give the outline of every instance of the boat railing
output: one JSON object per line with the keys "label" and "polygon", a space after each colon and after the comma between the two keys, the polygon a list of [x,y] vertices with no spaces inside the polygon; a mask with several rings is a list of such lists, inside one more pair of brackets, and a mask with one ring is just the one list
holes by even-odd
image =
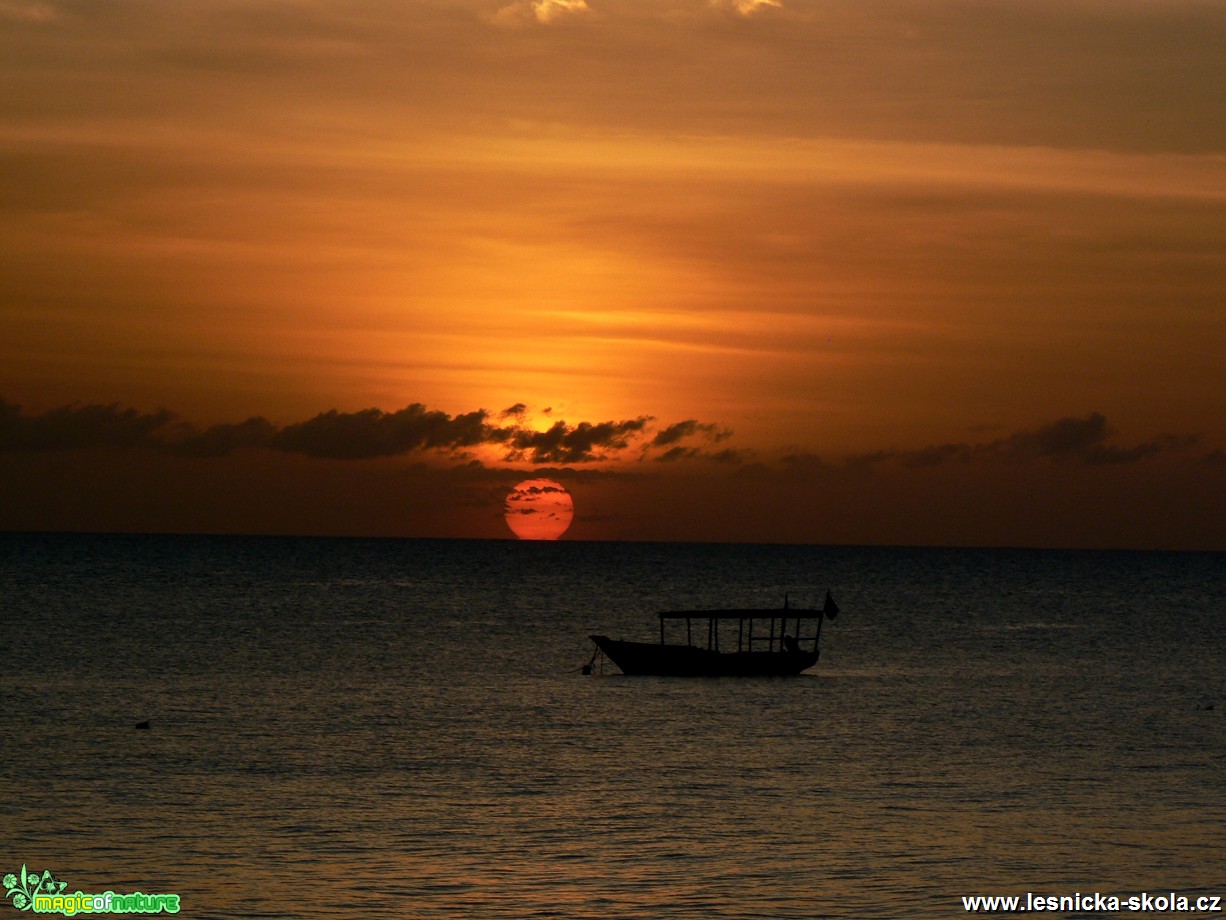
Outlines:
{"label": "boat railing", "polygon": [[786,650],[785,637],[796,640],[796,648],[808,651],[816,651],[819,645],[823,610],[784,608],[777,611],[767,609],[704,611],[665,611],[658,614],[660,622],[660,645],[666,644],[666,623],[683,621],[685,625],[685,645],[694,646],[696,631],[700,642],[703,620],[706,625],[706,650],[720,652],[721,623],[736,623],[736,652],[759,651],[780,652]]}

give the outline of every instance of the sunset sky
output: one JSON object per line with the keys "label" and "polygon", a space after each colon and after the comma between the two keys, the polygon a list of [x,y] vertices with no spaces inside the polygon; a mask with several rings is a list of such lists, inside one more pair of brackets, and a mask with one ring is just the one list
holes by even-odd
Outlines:
{"label": "sunset sky", "polygon": [[276,533],[510,538],[503,505],[516,482],[546,476],[574,496],[568,538],[1226,549],[1226,3],[1170,0],[348,0],[0,0],[0,529]]}

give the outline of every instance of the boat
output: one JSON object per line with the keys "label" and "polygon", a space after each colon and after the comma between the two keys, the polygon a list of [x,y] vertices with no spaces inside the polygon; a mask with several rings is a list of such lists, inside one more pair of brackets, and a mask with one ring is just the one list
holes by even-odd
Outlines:
{"label": "boat", "polygon": [[[781,608],[668,611],[658,613],[660,638],[658,643],[629,641],[594,634],[590,636],[597,649],[592,661],[602,653],[626,675],[705,677],[736,676],[794,676],[815,666],[820,655],[820,637],[823,620],[835,620],[839,609],[829,591],[821,609],[790,608],[786,595]],[[685,644],[667,642],[669,627],[678,632],[683,622],[685,631]],[[590,674],[591,662],[583,671]]]}

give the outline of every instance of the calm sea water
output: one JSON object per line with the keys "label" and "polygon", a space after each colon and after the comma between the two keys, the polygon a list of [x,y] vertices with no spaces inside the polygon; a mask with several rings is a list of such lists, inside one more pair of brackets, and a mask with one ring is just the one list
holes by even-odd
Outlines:
{"label": "calm sea water", "polygon": [[[0,873],[48,869],[72,891],[178,892],[185,917],[216,918],[767,918],[964,916],[962,895],[1169,892],[1226,896],[1226,557],[1220,555],[749,546],[0,535]],[[819,605],[829,587],[843,611],[823,632],[823,656],[816,672],[792,679],[661,680],[575,672],[590,656],[589,631],[650,640],[658,609],[717,606]]]}

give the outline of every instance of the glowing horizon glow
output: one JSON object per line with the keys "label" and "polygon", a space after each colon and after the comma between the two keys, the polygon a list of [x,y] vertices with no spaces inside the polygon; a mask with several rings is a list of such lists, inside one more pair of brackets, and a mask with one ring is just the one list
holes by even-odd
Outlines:
{"label": "glowing horizon glow", "polygon": [[523,481],[516,485],[506,497],[504,514],[507,525],[517,538],[523,540],[557,540],[570,528],[574,514],[573,499],[564,487],[552,479],[536,478]]}

